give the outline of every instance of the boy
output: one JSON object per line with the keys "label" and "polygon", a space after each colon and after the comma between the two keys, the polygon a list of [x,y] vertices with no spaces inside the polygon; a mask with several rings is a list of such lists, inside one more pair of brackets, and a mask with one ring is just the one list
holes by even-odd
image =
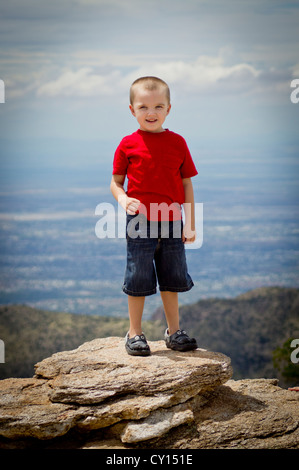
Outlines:
{"label": "boy", "polygon": [[[191,179],[197,172],[185,140],[180,136],[162,127],[165,120],[171,109],[169,87],[164,81],[156,77],[141,77],[133,82],[130,89],[130,109],[140,126],[136,132],[122,139],[114,155],[111,192],[127,213],[127,264],[123,289],[128,296],[130,327],[125,339],[127,354],[147,356],[151,354],[150,349],[142,330],[141,323],[145,296],[156,293],[156,282],[158,281],[168,327],[165,333],[166,346],[174,350],[185,351],[197,348],[196,340],[189,337],[185,331],[180,329],[179,320],[178,293],[190,290],[194,284],[187,270],[184,243],[191,243],[195,241],[194,199]],[[182,232],[182,222],[181,207],[183,203],[185,211],[185,225]],[[126,175],[128,179],[127,193],[123,188]],[[177,229],[179,225],[180,231],[179,237]],[[165,236],[165,223],[167,227]]]}

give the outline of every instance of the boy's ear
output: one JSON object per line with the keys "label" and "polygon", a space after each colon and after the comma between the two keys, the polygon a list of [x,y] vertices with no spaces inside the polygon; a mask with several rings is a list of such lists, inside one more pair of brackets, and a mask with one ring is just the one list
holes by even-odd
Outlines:
{"label": "boy's ear", "polygon": [[135,114],[133,106],[132,106],[130,103],[129,108],[133,116],[135,116]]}
{"label": "boy's ear", "polygon": [[170,103],[167,109],[167,115],[168,115],[171,109],[171,105]]}

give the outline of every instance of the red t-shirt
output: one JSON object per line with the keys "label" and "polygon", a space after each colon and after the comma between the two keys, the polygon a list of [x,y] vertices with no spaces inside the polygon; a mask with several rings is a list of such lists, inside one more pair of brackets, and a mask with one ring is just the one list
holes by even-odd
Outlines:
{"label": "red t-shirt", "polygon": [[128,176],[127,195],[140,200],[142,204],[139,208],[139,213],[144,213],[149,220],[175,220],[181,218],[181,206],[185,201],[182,179],[192,177],[198,174],[187,145],[183,137],[167,129],[159,133],[146,132],[139,129],[132,134],[123,138],[116,150],[113,163],[113,174]]}

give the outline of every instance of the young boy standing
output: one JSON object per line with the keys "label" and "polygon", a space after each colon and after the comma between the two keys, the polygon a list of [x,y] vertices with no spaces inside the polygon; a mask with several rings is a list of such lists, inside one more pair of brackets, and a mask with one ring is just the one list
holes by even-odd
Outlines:
{"label": "young boy standing", "polygon": [[[133,82],[130,91],[130,109],[140,126],[136,132],[123,138],[116,150],[114,157],[111,187],[112,193],[127,213],[127,264],[123,289],[128,296],[128,304],[130,323],[130,328],[126,336],[126,351],[132,355],[150,355],[150,349],[141,327],[145,296],[156,293],[156,285],[158,281],[168,327],[165,333],[166,346],[174,350],[185,351],[197,348],[196,340],[189,337],[185,331],[180,329],[179,318],[178,293],[190,290],[194,284],[187,270],[184,243],[191,243],[195,241],[195,225],[193,188],[191,179],[197,172],[185,140],[177,134],[162,127],[165,120],[171,109],[169,87],[164,81],[156,77],[141,77]],[[185,224],[183,228],[181,209],[183,204],[185,213]],[[127,191],[123,190],[126,175],[128,179]],[[131,231],[132,225],[136,231]]]}

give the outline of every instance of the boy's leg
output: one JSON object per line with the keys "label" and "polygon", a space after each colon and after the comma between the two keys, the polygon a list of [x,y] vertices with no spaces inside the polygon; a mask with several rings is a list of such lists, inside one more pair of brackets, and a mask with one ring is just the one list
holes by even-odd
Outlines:
{"label": "boy's leg", "polygon": [[141,296],[132,296],[128,295],[128,306],[130,323],[129,336],[131,338],[137,335],[141,335],[142,331],[141,323],[142,321],[142,316],[144,307],[145,297]]}
{"label": "boy's leg", "polygon": [[162,291],[160,292],[164,308],[167,323],[169,332],[170,335],[174,334],[179,328],[179,315],[178,296],[178,292]]}
{"label": "boy's leg", "polygon": [[166,330],[165,335],[166,346],[171,349],[179,351],[189,351],[197,348],[197,343],[194,338],[190,338],[184,330],[180,330],[179,323],[178,292],[161,291],[161,296],[163,303],[166,318],[168,326],[168,330]]}

